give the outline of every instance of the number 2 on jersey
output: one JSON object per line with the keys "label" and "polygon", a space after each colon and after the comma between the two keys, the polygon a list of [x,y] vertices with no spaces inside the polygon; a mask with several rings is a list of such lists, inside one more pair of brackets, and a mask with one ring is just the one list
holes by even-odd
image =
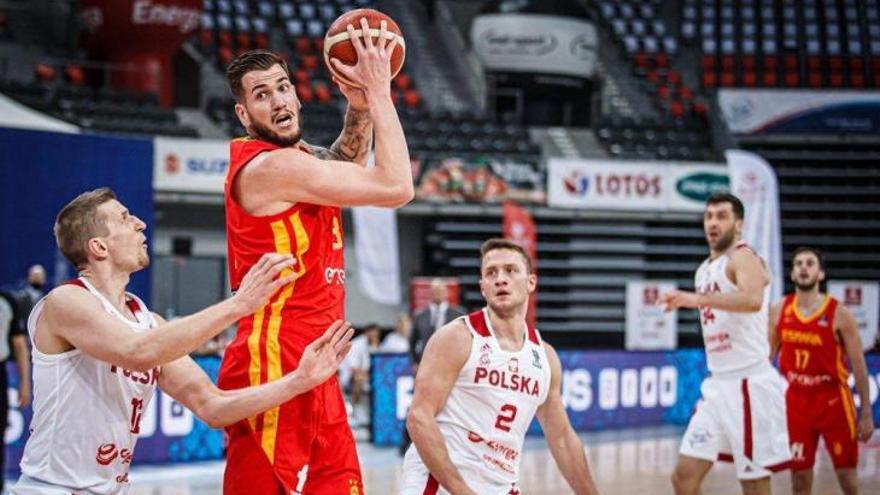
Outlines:
{"label": "number 2 on jersey", "polygon": [[497,417],[495,427],[500,430],[507,432],[511,429],[510,425],[515,419],[517,412],[516,406],[509,404],[505,404],[500,408],[501,412]]}

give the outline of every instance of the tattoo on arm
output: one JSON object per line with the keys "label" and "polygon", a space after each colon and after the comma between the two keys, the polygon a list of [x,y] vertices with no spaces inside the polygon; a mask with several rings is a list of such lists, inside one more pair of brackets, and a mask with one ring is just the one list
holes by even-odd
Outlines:
{"label": "tattoo on arm", "polygon": [[330,149],[343,159],[361,164],[365,164],[367,154],[371,146],[372,140],[372,123],[368,112],[364,112],[348,109],[346,113],[342,133]]}

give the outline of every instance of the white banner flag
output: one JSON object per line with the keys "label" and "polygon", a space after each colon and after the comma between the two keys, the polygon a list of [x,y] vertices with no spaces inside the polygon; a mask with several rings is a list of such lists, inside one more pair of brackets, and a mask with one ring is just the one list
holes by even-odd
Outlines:
{"label": "white banner flag", "polygon": [[878,313],[880,309],[880,287],[877,282],[855,281],[829,281],[828,286],[828,293],[836,298],[851,311],[857,322],[863,348],[866,352],[876,344],[880,317]]}
{"label": "white banner flag", "polygon": [[765,261],[771,273],[770,301],[777,301],[782,298],[783,284],[781,227],[778,186],[775,173],[766,161],[756,154],[739,150],[727,150],[725,153],[729,169],[731,192],[743,202],[745,209],[745,218],[742,237]]}
{"label": "white banner flag", "polygon": [[677,289],[675,283],[663,281],[628,281],[626,289],[626,309],[625,346],[627,350],[646,350],[675,349],[677,345],[677,311],[665,312],[663,306],[656,305],[660,295]]}
{"label": "white banner flag", "polygon": [[401,294],[396,211],[390,208],[368,207],[352,208],[358,276],[362,290],[371,299],[379,303],[389,305],[398,305],[401,301]]}

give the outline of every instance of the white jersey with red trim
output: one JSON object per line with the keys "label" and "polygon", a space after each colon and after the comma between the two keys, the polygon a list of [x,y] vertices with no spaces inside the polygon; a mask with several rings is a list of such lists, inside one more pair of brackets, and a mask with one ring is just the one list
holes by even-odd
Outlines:
{"label": "white jersey with red trim", "polygon": [[[708,369],[712,374],[734,372],[751,367],[763,361],[767,361],[769,354],[769,344],[767,336],[767,323],[769,304],[769,285],[763,289],[761,310],[754,312],[733,312],[707,307],[699,307],[702,331],[706,352]],[[702,294],[721,293],[730,293],[740,290],[727,276],[726,269],[732,251],[738,249],[751,249],[744,241],[740,241],[727,253],[713,260],[707,259],[701,265],[695,274],[695,285],[697,292]]]}
{"label": "white jersey with red trim", "polygon": [[[444,407],[437,416],[436,420],[445,440],[451,461],[477,493],[508,493],[517,481],[524,438],[538,408],[547,398],[551,380],[550,365],[538,331],[522,322],[526,336],[521,350],[512,352],[501,349],[492,329],[487,310],[483,309],[461,318],[472,332],[470,356],[458,375]],[[422,464],[415,448],[410,448],[403,471],[419,471],[412,463]]]}
{"label": "white jersey with red trim", "polygon": [[[139,431],[141,417],[153,395],[160,373],[159,366],[147,372],[130,371],[96,359],[76,349],[59,354],[43,354],[33,345],[33,381],[34,389],[33,416],[30,427],[30,433],[21,462],[22,473],[33,480],[77,493],[104,494],[126,493],[128,489],[128,473]],[[135,332],[147,331],[156,326],[156,321],[142,301],[132,294],[127,294],[127,305],[138,321],[129,320],[83,277],[67,283],[86,289],[97,298],[108,313],[124,322]],[[34,330],[43,310],[44,298],[36,304],[28,320],[28,330],[33,343]]]}

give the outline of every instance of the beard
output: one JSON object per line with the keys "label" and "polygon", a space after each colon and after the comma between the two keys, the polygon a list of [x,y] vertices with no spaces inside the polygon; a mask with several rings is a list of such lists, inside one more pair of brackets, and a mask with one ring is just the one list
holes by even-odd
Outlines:
{"label": "beard", "polygon": [[273,144],[282,148],[290,147],[299,142],[302,136],[302,127],[303,123],[302,112],[297,112],[297,131],[292,135],[288,136],[284,136],[267,127],[262,125],[251,117],[251,128],[256,137],[262,140]]}
{"label": "beard", "polygon": [[797,289],[802,292],[807,292],[811,291],[816,288],[819,283],[818,277],[814,279],[808,280],[804,282],[800,282],[799,280],[795,280],[794,284]]}
{"label": "beard", "polygon": [[729,231],[721,233],[721,234],[715,244],[714,249],[719,252],[725,252],[733,245],[735,237],[735,229],[731,228]]}

